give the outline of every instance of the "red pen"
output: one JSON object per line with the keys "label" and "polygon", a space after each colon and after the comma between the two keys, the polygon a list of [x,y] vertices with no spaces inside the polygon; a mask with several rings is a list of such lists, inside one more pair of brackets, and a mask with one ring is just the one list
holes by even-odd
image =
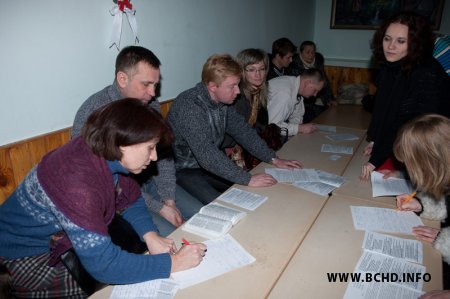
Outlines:
{"label": "red pen", "polygon": [[189,241],[188,241],[184,238],[182,238],[182,243],[185,245],[191,245]]}

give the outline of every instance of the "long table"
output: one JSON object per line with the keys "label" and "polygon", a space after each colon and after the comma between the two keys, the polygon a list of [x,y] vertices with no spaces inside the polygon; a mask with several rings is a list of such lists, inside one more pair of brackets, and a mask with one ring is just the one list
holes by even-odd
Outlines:
{"label": "long table", "polygon": [[[365,231],[354,230],[350,206],[366,206],[388,208],[392,206],[379,202],[373,201],[369,202],[354,197],[339,195],[332,195],[304,240],[270,294],[268,298],[342,298],[347,286],[347,282],[328,282],[327,273],[352,273],[363,251],[362,246]],[[426,291],[442,288],[442,271],[439,252],[434,249],[428,244],[424,244],[424,265],[427,266],[426,271],[431,274],[431,281],[423,284]],[[440,227],[438,222],[424,220],[424,224],[435,227]],[[413,238],[410,236],[400,235],[404,238]]]}
{"label": "long table", "polygon": [[[192,298],[263,298],[269,297],[274,298],[335,298],[345,290],[346,284],[324,283],[326,272],[352,272],[360,255],[361,247],[361,232],[354,230],[349,213],[349,204],[394,207],[393,198],[372,199],[370,195],[370,183],[363,184],[355,180],[356,169],[361,161],[353,161],[363,149],[365,132],[362,128],[337,127],[337,133],[350,133],[359,137],[357,141],[338,142],[339,145],[353,146],[355,155],[343,155],[337,160],[330,159],[331,154],[319,151],[323,143],[334,143],[325,137],[331,133],[318,132],[308,135],[298,135],[291,138],[277,154],[281,158],[296,159],[302,162],[305,168],[314,168],[349,177],[350,181],[342,187],[342,195],[337,188],[331,197],[324,197],[281,183],[268,188],[253,188],[238,185],[234,187],[268,196],[268,200],[256,210],[251,212],[229,232],[256,260],[253,264],[233,271],[205,282],[177,292],[175,299]],[[438,277],[441,270],[440,254],[430,247],[426,249],[425,265],[433,277]],[[170,235],[179,245],[182,237],[201,242],[201,238],[178,229]],[[93,295],[91,298],[108,298],[113,287],[109,286]],[[426,289],[441,287],[443,283],[434,278],[433,282],[426,285]],[[265,163],[261,163],[251,173],[263,172],[266,167],[273,167]],[[355,107],[350,106],[347,110],[339,108],[340,113],[347,111],[348,115],[356,115]],[[322,117],[321,123],[332,125],[326,118]],[[315,296],[314,291],[324,296]],[[331,113],[331,119],[335,120],[335,115]],[[300,282],[295,277],[302,277]]]}

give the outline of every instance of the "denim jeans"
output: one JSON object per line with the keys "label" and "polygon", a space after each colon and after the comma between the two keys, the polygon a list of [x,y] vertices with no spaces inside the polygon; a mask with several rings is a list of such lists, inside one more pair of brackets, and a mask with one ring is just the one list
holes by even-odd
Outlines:
{"label": "denim jeans", "polygon": [[185,190],[204,204],[206,205],[214,200],[229,188],[233,183],[232,183],[213,174],[198,168],[195,169],[187,169],[177,170],[177,184],[181,186]]}
{"label": "denim jeans", "polygon": [[[180,211],[184,220],[187,220],[200,210],[199,209],[204,205],[181,187],[177,185],[175,198],[177,207]],[[158,213],[151,211],[150,212],[154,223],[157,227],[161,236],[167,236],[177,228]],[[142,186],[142,191],[147,193],[151,195],[155,200],[160,201],[161,199],[160,195],[158,194],[156,185],[154,180],[150,180]]]}

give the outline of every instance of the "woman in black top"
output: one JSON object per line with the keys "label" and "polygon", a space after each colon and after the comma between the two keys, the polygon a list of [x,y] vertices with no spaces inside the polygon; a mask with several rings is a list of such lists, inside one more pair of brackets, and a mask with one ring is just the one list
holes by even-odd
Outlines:
{"label": "woman in black top", "polygon": [[430,113],[436,113],[450,117],[450,78],[445,72],[439,62],[432,57],[432,52],[434,45],[434,38],[429,24],[424,17],[408,12],[403,12],[390,17],[376,32],[372,41],[373,54],[381,66],[380,72],[377,81],[377,92],[372,120],[367,133],[370,142],[364,151],[364,155],[370,155],[369,161],[362,166],[361,179],[368,180],[371,172],[387,161],[393,159],[392,148],[398,129],[409,120],[419,115]]}

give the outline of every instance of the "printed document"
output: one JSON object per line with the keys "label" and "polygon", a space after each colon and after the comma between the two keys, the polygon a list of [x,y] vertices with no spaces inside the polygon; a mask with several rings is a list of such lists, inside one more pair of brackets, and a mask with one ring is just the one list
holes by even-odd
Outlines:
{"label": "printed document", "polygon": [[110,299],[121,299],[125,298],[136,299],[146,298],[151,299],[169,299],[173,298],[177,291],[179,287],[178,283],[171,279],[159,279],[155,280],[152,280],[140,283],[124,285],[118,285],[114,286],[113,290],[109,298]]}
{"label": "printed document", "polygon": [[316,128],[321,131],[334,133],[335,131],[336,133],[336,126],[325,125],[315,124]]}
{"label": "printed document", "polygon": [[232,236],[228,234],[221,238],[213,240],[208,240],[203,243],[207,245],[207,251],[203,260],[197,267],[188,270],[177,272],[172,274],[172,278],[179,283],[181,289],[203,282],[233,270],[250,264],[254,262],[255,258],[246,251]]}
{"label": "printed document", "polygon": [[322,152],[327,152],[339,154],[353,154],[353,147],[343,146],[327,144],[322,144],[321,151]]}
{"label": "printed document", "polygon": [[354,225],[356,230],[362,230],[395,233],[412,234],[412,228],[417,226],[424,225],[421,219],[414,212],[408,211],[397,211],[394,209],[381,208],[358,206],[351,206],[351,211]]}
{"label": "printed document", "polygon": [[374,232],[366,231],[364,239],[362,248],[366,250],[383,254],[396,258],[401,258],[413,262],[421,264],[423,263],[423,244],[417,240],[400,238],[388,235],[378,233]]}
{"label": "printed document", "polygon": [[199,209],[201,210],[193,216],[182,226],[182,230],[190,232],[208,238],[218,238],[228,232],[231,228],[234,225],[246,215],[246,212],[245,212],[232,208],[216,203],[211,203]]}
{"label": "printed document", "polygon": [[358,140],[359,138],[359,137],[353,134],[346,133],[344,134],[338,134],[328,135],[325,137],[333,141],[351,141]]}
{"label": "printed document", "polygon": [[410,182],[404,179],[394,178],[383,179],[383,174],[378,172],[374,171],[371,173],[372,191],[372,196],[374,197],[385,196],[389,196],[403,194],[408,194],[413,192],[412,186]]}
{"label": "printed document", "polygon": [[268,197],[235,188],[232,188],[227,191],[219,196],[218,199],[225,202],[232,204],[245,209],[253,211],[266,201]]}
{"label": "printed document", "polygon": [[294,182],[293,185],[294,186],[298,188],[303,189],[316,194],[323,196],[327,196],[336,188],[335,186],[320,182]]}
{"label": "printed document", "polygon": [[272,168],[266,168],[265,171],[268,174],[272,175],[278,182],[283,183],[304,182],[310,182],[315,181],[313,182],[319,181],[319,177],[317,173],[314,169],[296,169],[288,170],[290,169]]}

